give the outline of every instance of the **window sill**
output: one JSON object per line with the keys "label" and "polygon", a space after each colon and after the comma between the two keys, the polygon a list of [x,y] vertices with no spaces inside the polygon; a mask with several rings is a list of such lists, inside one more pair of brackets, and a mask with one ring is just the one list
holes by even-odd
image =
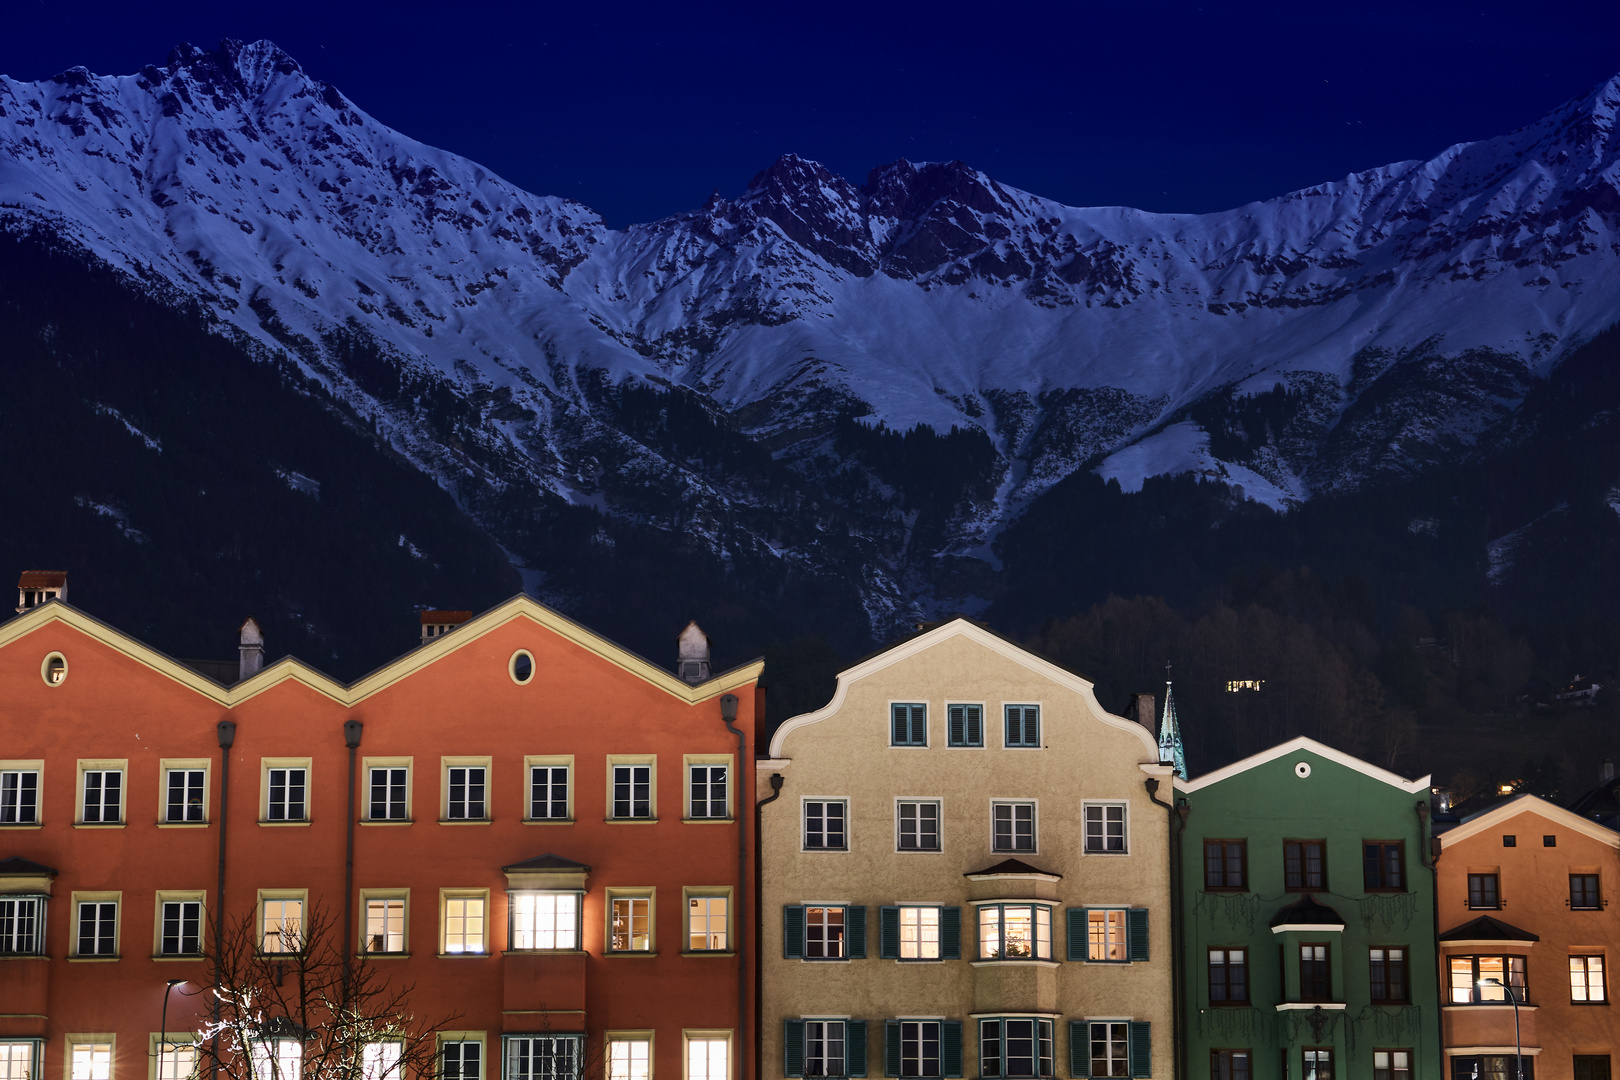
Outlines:
{"label": "window sill", "polygon": [[659,955],[656,950],[621,950],[617,951],[609,950],[602,953],[603,958],[655,958]]}
{"label": "window sill", "polygon": [[1039,854],[1038,850],[1032,849],[1023,849],[993,848],[991,853],[995,854],[1018,855],[1028,855],[1033,856]]}
{"label": "window sill", "polygon": [[436,954],[436,958],[441,959],[489,959],[492,955],[487,952],[474,952],[469,951],[465,952],[446,953],[442,952]]}
{"label": "window sill", "polygon": [[511,956],[556,956],[579,955],[586,953],[583,948],[567,949],[514,949],[510,948],[503,951],[502,955]]}
{"label": "window sill", "polygon": [[261,820],[256,823],[262,827],[307,827],[311,826],[312,822],[308,820],[289,821],[287,820]]}
{"label": "window sill", "polygon": [[156,827],[160,829],[204,829],[209,827],[210,822],[165,822],[156,822]]}
{"label": "window sill", "polygon": [[819,848],[801,848],[802,853],[815,854],[840,854],[849,852],[849,848],[832,848],[823,847]]}
{"label": "window sill", "polygon": [[493,819],[487,818],[479,819],[439,819],[436,824],[450,826],[476,826],[489,825],[493,823]]}
{"label": "window sill", "polygon": [[42,828],[42,824],[37,822],[32,823],[0,823],[0,830],[37,830]]}
{"label": "window sill", "polygon": [[154,955],[151,959],[155,962],[196,962],[204,960],[204,954],[198,953],[194,954],[170,954]]}
{"label": "window sill", "polygon": [[683,957],[698,958],[731,958],[737,956],[734,950],[684,950],[679,954]]}
{"label": "window sill", "polygon": [[69,963],[106,963],[119,961],[122,957],[116,956],[71,956],[67,958]]}
{"label": "window sill", "polygon": [[1129,960],[1117,960],[1093,959],[1089,957],[1080,962],[1088,965],[1099,966],[1127,966],[1133,962]]}
{"label": "window sill", "polygon": [[407,959],[412,955],[407,952],[357,952],[356,956],[367,962],[374,960]]}
{"label": "window sill", "polygon": [[917,744],[913,743],[903,744],[897,744],[891,743],[888,748],[893,749],[921,750],[929,748],[926,744]]}
{"label": "window sill", "polygon": [[732,817],[709,817],[697,818],[685,817],[679,820],[684,824],[712,824],[727,825],[734,824],[736,819]]}
{"label": "window sill", "polygon": [[983,743],[978,744],[956,743],[948,743],[946,748],[957,749],[984,749]]}
{"label": "window sill", "polygon": [[1056,968],[1060,967],[1060,962],[1054,960],[1038,959],[1014,958],[1010,959],[983,959],[970,962],[972,967],[993,967],[997,966],[1016,967],[1035,967]]}
{"label": "window sill", "polygon": [[576,819],[571,818],[526,818],[521,822],[525,825],[572,825],[576,823]]}
{"label": "window sill", "polygon": [[365,827],[393,827],[414,825],[414,819],[363,819],[358,820],[359,825]]}
{"label": "window sill", "polygon": [[1593,1001],[1571,1002],[1571,1007],[1606,1007],[1612,1003],[1606,1000],[1600,1001]]}
{"label": "window sill", "polygon": [[901,855],[920,854],[942,854],[942,848],[897,848],[896,853]]}
{"label": "window sill", "polygon": [[1117,851],[1095,850],[1083,849],[1082,854],[1086,856],[1105,856],[1120,857],[1129,855],[1129,851]]}
{"label": "window sill", "polygon": [[605,824],[623,825],[656,824],[659,819],[651,817],[631,818],[625,818],[609,817],[604,819]]}
{"label": "window sill", "polygon": [[127,823],[88,823],[76,822],[72,827],[76,829],[91,830],[101,830],[122,829],[127,827]]}

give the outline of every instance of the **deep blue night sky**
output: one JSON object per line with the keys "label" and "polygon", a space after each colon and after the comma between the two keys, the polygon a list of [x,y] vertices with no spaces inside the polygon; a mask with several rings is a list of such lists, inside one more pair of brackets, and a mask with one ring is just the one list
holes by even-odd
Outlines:
{"label": "deep blue night sky", "polygon": [[377,118],[407,134],[483,162],[523,188],[580,199],[616,226],[697,207],[715,189],[732,196],[779,154],[796,151],[856,181],[884,161],[960,158],[1013,186],[1074,205],[1126,204],[1159,211],[1214,211],[1400,159],[1430,156],[1450,143],[1505,133],[1620,72],[1620,3],[1254,2],[1003,4],[956,8],[935,4],[437,4],[418,17],[408,6],[298,0],[65,5],[59,0],[10,0],[0,22],[0,72],[32,81],[80,63],[99,73],[131,73],[184,40],[211,48],[221,37],[270,38]]}

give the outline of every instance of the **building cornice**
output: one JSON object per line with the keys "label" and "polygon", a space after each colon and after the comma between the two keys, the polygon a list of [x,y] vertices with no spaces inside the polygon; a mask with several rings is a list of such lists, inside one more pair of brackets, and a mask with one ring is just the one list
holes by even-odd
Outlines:
{"label": "building cornice", "polygon": [[1469,816],[1456,826],[1438,836],[1442,852],[1453,844],[1496,828],[1505,821],[1521,814],[1533,814],[1557,825],[1572,829],[1590,838],[1620,849],[1620,833],[1585,818],[1533,794],[1522,794]]}
{"label": "building cornice", "polygon": [[1178,792],[1189,794],[1291,754],[1303,751],[1311,753],[1375,780],[1411,794],[1429,791],[1431,778],[1427,775],[1413,781],[1304,736],[1300,736],[1190,781],[1178,781],[1175,786]]}

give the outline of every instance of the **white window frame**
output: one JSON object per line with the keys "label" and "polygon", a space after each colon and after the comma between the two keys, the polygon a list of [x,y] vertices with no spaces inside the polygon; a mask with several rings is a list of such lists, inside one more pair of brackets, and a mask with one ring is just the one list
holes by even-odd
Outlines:
{"label": "white window frame", "polygon": [[[509,890],[508,897],[508,952],[572,953],[584,951],[583,920],[585,893],[580,890]],[[565,896],[571,900],[571,928],[564,928],[564,921],[570,913],[562,911],[562,905],[538,903],[543,900],[559,900]],[[530,919],[531,926],[519,927],[519,921],[526,918]],[[551,921],[548,929],[543,922],[548,916]],[[550,944],[540,944],[550,935]],[[533,906],[533,910],[527,912],[522,909]]]}
{"label": "white window frame", "polygon": [[[683,952],[688,955],[704,956],[730,955],[734,953],[733,925],[734,903],[733,888],[729,886],[711,887],[683,887],[683,908],[685,923],[683,930]],[[692,944],[693,933],[692,926],[694,902],[721,900],[725,904],[724,927],[723,931],[725,944],[719,949],[693,949]],[[707,927],[714,916],[705,909],[702,916]],[[704,936],[708,940],[709,931],[705,929]]]}
{"label": "white window frame", "polygon": [[[899,943],[898,958],[903,961],[936,961],[942,959],[941,922],[942,907],[933,905],[899,905],[897,913]],[[914,913],[911,939],[915,955],[907,956],[908,942],[907,912]],[[926,925],[928,920],[919,917],[923,912],[932,913],[932,928]],[[933,933],[932,942],[928,941],[927,933],[930,928]],[[930,944],[932,948],[932,955],[927,955]]]}
{"label": "white window frame", "polygon": [[[934,854],[943,852],[943,799],[936,797],[895,797],[895,841],[897,853],[914,854]],[[909,807],[917,811],[914,830],[920,842],[922,834],[922,808],[931,807],[933,811],[933,832],[934,846],[905,846],[906,831],[905,824],[905,810]]]}
{"label": "white window frame", "polygon": [[[1087,1021],[1087,1052],[1089,1075],[1094,1080],[1106,1080],[1130,1077],[1130,1020],[1094,1019]],[[1102,1042],[1108,1052],[1100,1059],[1096,1056],[1095,1050],[1098,1044],[1097,1031],[1099,1027],[1104,1029]],[[1097,1065],[1099,1060],[1106,1062],[1111,1067],[1098,1072]],[[1123,1034],[1117,1041],[1112,1037],[1114,1033],[1113,1029],[1120,1029]],[[1116,1059],[1112,1051],[1122,1047],[1123,1055]]]}
{"label": "white window frame", "polygon": [[[360,939],[358,951],[370,957],[408,957],[410,950],[409,928],[410,924],[410,889],[365,889],[360,891]],[[372,937],[371,908],[373,904],[384,904],[383,949],[372,949]],[[388,949],[389,938],[396,932],[389,928],[391,907],[395,904],[399,905],[398,949]]]}
{"label": "white window frame", "polygon": [[[846,1016],[805,1016],[802,1021],[804,1026],[803,1047],[803,1064],[801,1075],[806,1078],[815,1077],[838,1078],[847,1076],[848,1056],[848,1032]],[[820,1071],[812,1071],[812,1025],[821,1026],[820,1040],[823,1046]],[[827,1068],[834,1059],[826,1051],[830,1025],[837,1025],[837,1047],[836,1068]]]}
{"label": "white window frame", "polygon": [[[523,790],[524,794],[524,822],[531,824],[572,824],[575,819],[576,778],[573,755],[531,755],[524,758]],[[561,817],[550,815],[538,817],[533,814],[535,795],[534,771],[538,769],[560,769],[564,770],[564,813]],[[553,799],[549,797],[546,801],[548,812],[552,807]],[[551,784],[554,778],[548,775],[546,783]]]}
{"label": "white window frame", "polygon": [[399,1039],[382,1039],[362,1042],[360,1068],[357,1080],[405,1080],[405,1066],[403,1060],[404,1042]]}
{"label": "white window frame", "polygon": [[[433,1074],[434,1080],[484,1080],[487,1072],[487,1033],[483,1031],[442,1031],[437,1033],[436,1040],[435,1068]],[[463,1048],[470,1045],[478,1047],[476,1070],[470,1074],[466,1071],[465,1050],[459,1048],[456,1054],[458,1059],[456,1073],[452,1076],[446,1066],[446,1047],[453,1046]]]}
{"label": "white window frame", "polygon": [[[914,1073],[908,1074],[923,1080],[944,1076],[944,1066],[943,1019],[935,1017],[901,1017],[896,1020],[900,1043],[901,1075],[906,1076],[907,1050],[908,1041],[916,1045],[917,1051],[913,1057],[916,1063]],[[924,1065],[928,1059],[922,1055],[921,1049],[925,1041],[923,1029],[928,1026],[934,1027],[934,1041],[938,1047],[937,1070],[930,1072],[924,1071]],[[916,1029],[908,1037],[908,1028]]]}
{"label": "white window frame", "polygon": [[[682,1080],[730,1080],[735,1075],[736,1064],[733,1058],[735,1045],[734,1034],[730,1029],[683,1029],[682,1036],[683,1040],[682,1057],[683,1067]],[[717,1042],[724,1042],[724,1071],[719,1075],[710,1067],[713,1063],[713,1045]],[[695,1044],[704,1044],[705,1054],[705,1069],[693,1070]]]}
{"label": "white window frame", "polygon": [[[657,952],[656,928],[657,922],[656,890],[651,887],[608,887],[605,891],[604,934],[603,955],[627,955],[654,956]],[[635,948],[636,936],[634,926],[637,908],[645,907],[646,930],[645,935],[645,947]],[[617,920],[621,904],[625,906],[632,921],[622,942],[615,944],[619,936]]]}
{"label": "white window frame", "polygon": [[[658,821],[658,768],[656,755],[608,755],[606,763],[607,784],[605,814],[607,822],[625,824],[649,824]],[[621,768],[634,768],[647,767],[648,785],[647,816],[638,816],[634,814],[619,815],[616,796],[617,770]],[[635,808],[634,787],[634,772],[631,773],[629,807],[632,812]]]}
{"label": "white window frame", "polygon": [[[201,828],[210,825],[211,774],[209,758],[191,759],[162,759],[159,764],[160,783],[158,794],[157,821],[161,828]],[[169,813],[169,795],[172,773],[189,773],[202,772],[200,819],[189,820],[189,800],[182,808],[182,817],[172,818]]]}
{"label": "white window frame", "polygon": [[[1082,802],[1082,853],[1086,855],[1121,856],[1130,854],[1130,828],[1129,803],[1119,800],[1097,800]],[[1119,809],[1119,838],[1122,846],[1120,850],[1109,850],[1107,846],[1109,838],[1109,827],[1108,812],[1112,809]],[[1101,848],[1093,848],[1091,828],[1094,810],[1101,828]]]}
{"label": "white window frame", "polygon": [[[117,1061],[116,1038],[115,1033],[69,1033],[64,1036],[64,1068],[65,1080],[111,1080],[115,1074],[114,1065]],[[102,1063],[98,1050],[105,1050],[104,1070],[100,1067]],[[80,1049],[85,1049],[89,1061],[81,1061]]]}
{"label": "white window frame", "polygon": [[[735,792],[738,775],[733,755],[694,755],[683,755],[684,790],[683,795],[683,820],[687,823],[730,823],[734,820]],[[706,813],[713,806],[705,805],[703,814],[696,813],[699,808],[695,801],[695,788],[694,772],[699,768],[710,769],[721,766],[725,771],[723,780],[725,788],[723,817]],[[706,803],[714,802],[711,797]]]}
{"label": "white window frame", "polygon": [[[49,905],[47,896],[35,893],[0,894],[0,904],[27,905],[32,909],[33,923],[32,941],[24,943],[14,928],[9,939],[0,939],[0,955],[21,956],[39,956],[45,954],[46,931]],[[12,913],[15,920],[17,909],[14,905]],[[17,947],[21,944],[28,947]]]}
{"label": "white window frame", "polygon": [[[1129,917],[1127,908],[1097,906],[1085,908],[1087,940],[1086,945],[1086,963],[1129,963]],[[1101,941],[1096,940],[1098,927],[1102,930]]]}
{"label": "white window frame", "polygon": [[[118,960],[121,950],[122,911],[121,892],[94,891],[90,892],[72,892],[70,899],[73,916],[71,957],[76,959],[99,960]],[[111,904],[114,908],[112,921],[111,950],[107,952],[83,952],[83,917],[82,906],[86,904]],[[97,941],[100,938],[98,925]]]}
{"label": "white window frame", "polygon": [[[806,796],[801,798],[801,850],[807,852],[847,852],[851,850],[849,798],[839,796]],[[823,806],[822,818],[823,822],[822,833],[824,838],[827,831],[825,825],[825,805],[836,804],[842,807],[843,845],[838,847],[823,846],[817,847],[810,846],[809,807],[813,803]]]}
{"label": "white window frame", "polygon": [[[88,828],[120,828],[127,824],[126,806],[128,787],[128,759],[80,759],[77,763],[77,798],[74,821],[77,827]],[[115,773],[118,777],[118,792],[111,810],[114,816],[110,820],[105,816],[108,809],[104,798],[96,820],[90,820],[88,812],[89,778],[92,773],[100,777],[105,792],[105,776]]]}
{"label": "white window frame", "polygon": [[[975,916],[977,944],[975,960],[979,962],[1036,961],[1053,961],[1053,913],[1055,909],[1053,902],[1026,900],[998,900],[976,904]],[[1029,952],[1025,954],[1014,953],[1008,956],[1007,909],[1028,909],[1031,935],[1028,941]],[[994,953],[990,952],[990,943],[984,914],[991,911],[997,912],[994,925],[995,941]],[[1043,924],[1044,913],[1044,939],[1042,935]]]}
{"label": "white window frame", "polygon": [[[441,888],[439,892],[438,910],[439,918],[439,957],[482,957],[490,954],[490,932],[491,910],[489,889]],[[478,919],[481,926],[477,950],[467,947],[469,937],[464,930],[456,944],[462,947],[451,950],[450,918]],[[465,907],[459,907],[457,915],[452,915],[453,906],[476,900],[479,906],[476,915]]]}
{"label": "white window frame", "polygon": [[268,1038],[251,1041],[248,1045],[248,1055],[253,1080],[300,1080],[302,1072],[302,1042],[293,1038]]}
{"label": "white window frame", "polygon": [[[805,903],[804,907],[804,925],[803,960],[812,963],[849,961],[849,920],[848,915],[851,905],[846,903]],[[837,955],[811,956],[811,911],[829,912],[834,910],[840,912],[839,933],[838,937],[839,951]],[[829,938],[825,932],[831,924],[824,916],[819,925],[823,928],[822,946],[825,952]]]}
{"label": "white window frame", "polygon": [[[1008,854],[1039,854],[1039,800],[1025,799],[999,798],[990,800],[990,848],[992,852]],[[1006,806],[1015,808],[1011,816],[1013,845],[1009,847],[998,846],[996,838],[996,808]],[[1017,835],[1017,811],[1018,807],[1029,807],[1030,817],[1031,846],[1027,848],[1016,847]]]}
{"label": "white window frame", "polygon": [[[606,1080],[652,1080],[653,1075],[655,1031],[649,1029],[639,1030],[612,1030],[604,1032],[603,1038],[605,1074]],[[622,1047],[627,1051],[622,1058],[616,1051]],[[634,1052],[638,1046],[641,1050],[640,1055]]]}
{"label": "white window frame", "polygon": [[184,1032],[174,1033],[152,1033],[149,1037],[149,1057],[148,1080],[193,1080],[197,1076],[200,1057],[196,1041]]}
{"label": "white window frame", "polygon": [[[39,1076],[43,1062],[44,1039],[34,1037],[2,1037],[0,1041],[0,1080],[26,1080]],[[25,1059],[18,1069],[18,1063],[20,1058]]]}
{"label": "white window frame", "polygon": [[[584,1035],[571,1033],[549,1033],[515,1033],[502,1035],[502,1080],[578,1080],[583,1074]],[[515,1072],[511,1067],[514,1045],[520,1042],[542,1042],[567,1043],[572,1046],[570,1067],[567,1073],[556,1069],[534,1070],[522,1075]]]}
{"label": "white window frame", "polygon": [[[261,758],[260,825],[273,827],[308,826],[311,822],[311,803],[313,784],[311,758]],[[303,770],[303,789],[300,817],[287,816],[272,818],[272,776],[275,771]],[[282,802],[287,805],[291,801],[284,796]],[[289,807],[285,804],[281,809],[284,814]],[[291,778],[283,777],[284,783]]]}
{"label": "white window frame", "polygon": [[[307,943],[306,935],[310,914],[307,890],[262,890],[258,890],[256,910],[256,944],[259,955],[297,954],[301,952]],[[297,903],[297,949],[286,947],[294,943],[286,929],[289,922],[289,905]],[[275,948],[267,947],[271,932],[267,928],[272,917],[277,921]]]}
{"label": "white window frame", "polygon": [[[360,820],[362,824],[399,826],[413,824],[414,790],[415,769],[413,757],[369,757],[362,759],[362,796],[364,800]],[[379,817],[375,812],[378,808],[372,797],[374,770],[404,770],[403,817],[389,816],[393,809],[393,786],[391,774],[386,785],[389,791],[384,808],[387,813]]]}
{"label": "white window frame", "polygon": [[[204,939],[206,931],[206,909],[205,894],[201,891],[174,892],[170,891],[161,891],[156,894],[154,910],[154,939],[152,955],[158,959],[195,959],[203,955]],[[198,947],[194,952],[179,951],[164,952],[165,922],[167,904],[197,904],[197,930],[196,939]],[[184,925],[182,920],[179,938],[181,944],[185,944]],[[184,919],[183,909],[180,916]]]}
{"label": "white window frame", "polygon": [[[487,824],[492,821],[493,770],[491,757],[486,756],[445,756],[441,758],[440,774],[441,788],[439,825],[470,825]],[[465,770],[482,769],[482,795],[479,816],[469,813],[474,807],[465,789],[472,781],[471,775],[464,775],[462,779],[464,789],[460,807],[454,807],[452,803],[452,770]],[[452,809],[460,809],[459,817],[452,814]]]}
{"label": "white window frame", "polygon": [[[0,828],[37,828],[41,826],[44,786],[43,778],[44,762],[38,759],[28,760],[0,760]],[[25,785],[22,778],[26,774],[33,774],[33,800],[26,818],[21,814],[24,809],[22,795]]]}

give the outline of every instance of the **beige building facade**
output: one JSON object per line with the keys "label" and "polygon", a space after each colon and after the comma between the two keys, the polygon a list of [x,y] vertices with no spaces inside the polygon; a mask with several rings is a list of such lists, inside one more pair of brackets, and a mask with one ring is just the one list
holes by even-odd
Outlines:
{"label": "beige building facade", "polygon": [[1170,766],[1160,764],[1153,733],[1100,707],[1089,683],[960,618],[930,630],[841,673],[829,705],[783,722],[759,764],[759,790],[778,789],[761,807],[761,1077],[808,1076],[996,1077],[1170,1077],[1173,1060],[1169,827]]}

